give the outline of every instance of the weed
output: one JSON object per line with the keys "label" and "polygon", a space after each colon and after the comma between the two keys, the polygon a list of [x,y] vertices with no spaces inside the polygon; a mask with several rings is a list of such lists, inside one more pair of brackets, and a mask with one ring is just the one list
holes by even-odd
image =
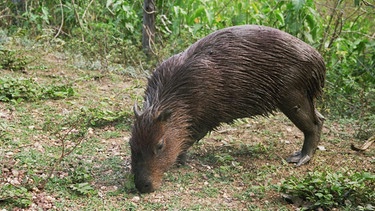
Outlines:
{"label": "weed", "polygon": [[108,139],[121,137],[122,135],[120,132],[116,131],[105,131],[103,134],[103,138],[107,139],[106,140]]}
{"label": "weed", "polygon": [[15,71],[25,70],[28,63],[31,63],[24,57],[20,57],[16,55],[19,54],[15,51],[10,50],[0,49],[0,69],[3,69]]}
{"label": "weed", "polygon": [[10,184],[6,184],[6,185],[0,187],[0,205],[4,203],[11,207],[12,205],[16,207],[24,208],[29,207],[32,203],[32,195],[25,187],[19,186],[15,186]]}
{"label": "weed", "polygon": [[82,195],[92,195],[97,194],[97,191],[88,183],[86,182],[81,183],[72,184],[68,187],[70,188],[74,191]]}
{"label": "weed", "polygon": [[0,144],[4,144],[2,142],[6,140],[9,140],[10,139],[9,134],[9,132],[8,131],[11,126],[5,122],[0,122]]}
{"label": "weed", "polygon": [[220,193],[218,188],[214,187],[215,186],[205,185],[207,186],[203,186],[201,190],[197,193],[197,196],[204,198],[205,197],[218,197]]}
{"label": "weed", "polygon": [[88,120],[87,124],[93,127],[99,127],[113,123],[120,122],[124,120],[129,121],[131,118],[132,114],[131,112],[126,110],[122,111],[112,111],[108,109],[102,108],[106,106],[103,104],[105,106],[101,107],[97,107],[93,108],[83,107],[81,109],[81,115]]}
{"label": "weed", "polygon": [[355,172],[343,169],[345,170],[342,172],[335,172],[329,171],[323,172],[317,171],[313,172],[309,172],[305,178],[300,179],[293,176],[283,181],[280,187],[282,191],[312,203],[312,205],[308,208],[317,208],[330,209],[336,207],[353,207],[365,206],[374,202],[375,200],[375,194],[373,190],[375,189],[375,175],[368,172]]}
{"label": "weed", "polygon": [[24,100],[29,101],[41,100],[48,99],[59,99],[69,97],[74,95],[74,91],[71,85],[58,85],[42,86],[33,79],[29,78],[30,79],[25,79],[21,78],[19,79],[4,77],[6,78],[0,78],[0,101],[7,102],[11,102],[18,103]]}

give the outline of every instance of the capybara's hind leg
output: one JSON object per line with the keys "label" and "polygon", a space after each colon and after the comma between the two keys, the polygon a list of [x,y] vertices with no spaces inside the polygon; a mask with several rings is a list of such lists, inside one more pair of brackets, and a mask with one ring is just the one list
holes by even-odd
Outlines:
{"label": "capybara's hind leg", "polygon": [[299,93],[295,93],[288,96],[292,98],[284,99],[283,103],[280,107],[281,111],[304,133],[304,141],[303,145],[302,150],[295,153],[287,159],[287,162],[294,163],[298,166],[302,165],[306,163],[311,159],[314,154],[319,143],[324,118],[314,107],[313,103],[307,98],[305,94]]}

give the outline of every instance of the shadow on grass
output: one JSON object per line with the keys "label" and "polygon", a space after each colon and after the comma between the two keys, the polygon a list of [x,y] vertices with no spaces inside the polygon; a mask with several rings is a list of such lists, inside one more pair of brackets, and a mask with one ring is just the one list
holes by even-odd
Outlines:
{"label": "shadow on grass", "polygon": [[130,164],[130,160],[129,156],[124,159],[119,156],[112,156],[97,162],[97,165],[93,167],[92,173],[95,181],[95,185],[102,189],[106,189],[106,187],[116,187],[116,193],[135,193],[136,191],[134,184],[133,174],[131,173]]}
{"label": "shadow on grass", "polygon": [[222,166],[223,165],[227,165],[235,161],[240,162],[243,167],[251,169],[256,168],[257,163],[274,162],[281,162],[281,159],[274,152],[273,146],[266,146],[261,143],[255,143],[253,144],[227,145],[223,146],[216,146],[200,147],[202,148],[195,147],[191,150],[188,162],[198,162],[204,165],[208,165],[214,167]]}

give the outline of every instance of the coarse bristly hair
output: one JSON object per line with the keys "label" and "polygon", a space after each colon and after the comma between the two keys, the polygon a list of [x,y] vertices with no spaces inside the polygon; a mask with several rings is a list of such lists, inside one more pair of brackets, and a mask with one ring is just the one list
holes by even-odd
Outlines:
{"label": "coarse bristly hair", "polygon": [[142,111],[137,111],[130,142],[132,150],[136,153],[143,149],[155,146],[162,136],[169,136],[172,142],[175,157],[186,148],[222,123],[229,123],[236,119],[258,115],[267,116],[277,110],[291,90],[304,90],[306,96],[312,103],[321,93],[324,85],[325,71],[325,64],[320,54],[314,49],[300,40],[282,31],[264,26],[247,25],[231,27],[217,31],[198,41],[183,52],[173,56],[165,61],[156,68],[149,79],[145,93]]}
{"label": "coarse bristly hair", "polygon": [[[169,110],[174,113],[179,112],[186,118],[190,125],[190,136],[198,138],[223,122],[232,122],[234,119],[259,115],[267,115],[276,110],[280,103],[280,97],[290,90],[295,88],[307,90],[307,94],[312,100],[320,95],[324,84],[325,66],[321,55],[308,45],[296,38],[284,32],[263,26],[242,26],[229,28],[215,32],[194,44],[185,51],[170,58],[161,64],[153,73],[149,80],[145,96],[145,102],[143,110],[150,110],[151,113],[155,114],[164,110]],[[178,126],[178,121],[173,124]]]}

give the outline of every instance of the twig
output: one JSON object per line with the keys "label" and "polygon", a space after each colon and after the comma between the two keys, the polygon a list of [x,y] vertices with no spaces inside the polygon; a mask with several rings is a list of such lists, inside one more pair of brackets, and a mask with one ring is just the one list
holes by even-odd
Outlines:
{"label": "twig", "polygon": [[214,17],[215,17],[221,13],[226,7],[227,9],[227,7],[231,2],[232,4],[232,0],[228,0],[230,1],[226,1],[228,2],[217,12],[216,13]]}
{"label": "twig", "polygon": [[56,39],[58,37],[62,30],[62,28],[64,24],[64,18],[63,5],[61,0],[60,1],[61,16],[61,23],[58,31],[54,37],[53,39]]}
{"label": "twig", "polygon": [[336,9],[337,10],[339,5],[340,5],[341,0],[337,0],[335,5],[333,9],[332,7],[332,11],[327,25],[324,31],[325,31],[324,35],[320,42],[320,44],[318,48],[318,51],[321,52],[322,47],[323,47],[326,40],[328,36],[331,25],[332,20],[336,13]]}
{"label": "twig", "polygon": [[[154,45],[155,44],[153,39],[148,39],[149,50],[155,55],[156,55],[156,53],[152,48]],[[145,29],[148,36],[149,37],[154,37],[154,33],[153,35],[151,31],[146,25],[143,25],[143,26]]]}
{"label": "twig", "polygon": [[328,48],[330,48],[335,40],[338,38],[341,33],[343,24],[342,23],[342,18],[343,12],[340,12],[340,13],[337,18],[336,21],[334,30],[328,46]]}
{"label": "twig", "polygon": [[[9,11],[9,8],[7,6],[4,10],[0,11],[0,14],[4,14],[5,12]],[[3,15],[1,16],[0,17],[5,17]],[[9,14],[8,16],[10,16]]]}
{"label": "twig", "polygon": [[82,16],[82,18],[83,20],[85,16],[87,11],[88,11],[88,9],[93,2],[95,0],[91,0],[87,7],[86,8]]}
{"label": "twig", "polygon": [[73,0],[71,0],[74,13],[77,21],[81,29],[82,27],[83,29],[82,25],[81,20],[75,6],[75,1]]}
{"label": "twig", "polygon": [[367,150],[375,141],[375,135],[371,137],[360,147],[361,148],[354,146],[353,142],[351,145],[351,149],[355,151],[359,151],[361,152]]}
{"label": "twig", "polygon": [[362,0],[363,4],[370,7],[375,8],[375,5],[371,4],[368,2],[364,0]]}
{"label": "twig", "polygon": [[48,171],[47,177],[42,181],[38,187],[40,189],[44,189],[45,186],[48,181],[52,176],[53,172],[54,172],[58,165],[60,165],[63,159],[67,156],[71,154],[82,142],[85,136],[80,137],[74,146],[68,151],[66,151],[66,146],[65,141],[67,137],[75,128],[74,126],[71,126],[69,130],[64,134],[65,135],[58,140],[61,142],[62,146],[60,157],[55,161],[54,162],[51,166]]}

